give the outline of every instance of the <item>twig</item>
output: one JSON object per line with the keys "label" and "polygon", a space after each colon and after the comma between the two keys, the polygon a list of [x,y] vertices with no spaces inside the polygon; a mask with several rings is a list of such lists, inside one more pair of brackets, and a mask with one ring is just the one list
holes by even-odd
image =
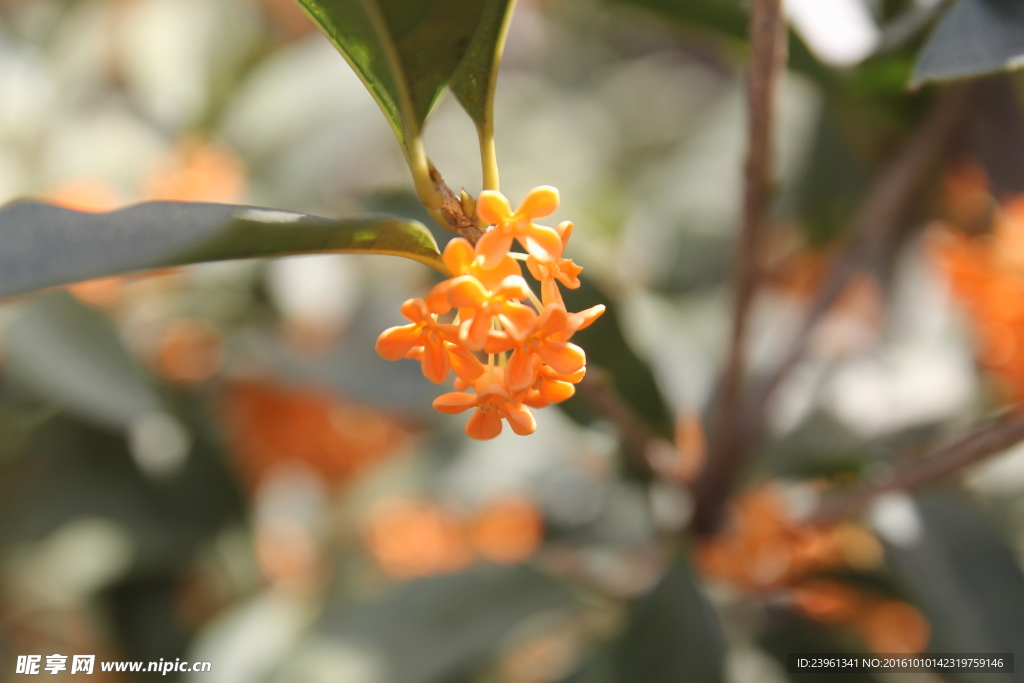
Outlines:
{"label": "twig", "polygon": [[581,382],[577,385],[582,395],[616,428],[626,452],[636,467],[646,475],[655,472],[651,458],[655,456],[658,449],[673,448],[672,444],[657,436],[623,399],[615,390],[606,374],[597,369],[591,368]]}
{"label": "twig", "polygon": [[866,263],[872,263],[897,236],[907,214],[929,177],[929,172],[947,153],[967,115],[974,90],[972,86],[959,86],[951,89],[940,99],[921,128],[894,159],[885,167],[873,186],[854,224],[853,237],[842,254],[835,260],[791,345],[778,365],[769,375],[753,399],[747,420],[755,432],[760,430],[768,403],[774,393],[807,351],[817,326],[844,292],[851,278]]}
{"label": "twig", "polygon": [[959,472],[969,466],[1024,441],[1024,414],[1017,414],[999,424],[980,429],[946,446],[923,458],[916,458],[898,466],[893,474],[883,481],[865,485],[826,501],[811,518],[810,523],[827,523],[841,519],[857,512],[878,495],[893,490],[910,490],[934,483]]}
{"label": "twig", "polygon": [[748,85],[749,146],[745,169],[745,192],[742,226],[735,264],[735,303],[733,311],[732,330],[725,369],[721,383],[711,442],[711,456],[697,486],[697,504],[694,528],[699,532],[708,531],[716,523],[720,507],[735,475],[746,439],[738,427],[742,403],[742,385],[745,372],[745,349],[749,314],[760,279],[759,253],[770,193],[772,158],[771,152],[777,89],[787,60],[786,26],[782,15],[781,0],[754,0],[749,27],[751,48]]}

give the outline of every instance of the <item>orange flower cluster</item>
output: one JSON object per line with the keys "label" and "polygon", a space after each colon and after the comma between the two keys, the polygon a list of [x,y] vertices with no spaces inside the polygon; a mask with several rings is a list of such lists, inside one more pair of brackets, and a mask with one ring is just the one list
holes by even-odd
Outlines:
{"label": "orange flower cluster", "polygon": [[705,577],[723,582],[745,593],[755,595],[770,593],[789,597],[795,609],[804,616],[819,623],[852,631],[874,652],[919,653],[926,649],[930,636],[929,623],[912,605],[868,592],[836,580],[812,578],[817,573],[850,569],[869,569],[881,561],[881,545],[864,527],[853,523],[824,526],[800,525],[787,516],[781,493],[775,486],[763,485],[752,489],[737,499],[727,527],[723,533],[698,547],[697,563]]}
{"label": "orange flower cluster", "polygon": [[1001,391],[1014,402],[1024,400],[1024,256],[1024,198],[1016,198],[1006,202],[995,212],[991,235],[971,236],[945,225],[934,232],[929,245],[931,256],[948,278],[954,296],[964,305],[971,319],[977,343],[980,363],[995,377]]}
{"label": "orange flower cluster", "polygon": [[[439,396],[433,403],[435,410],[450,414],[474,410],[466,426],[467,435],[484,441],[501,434],[504,419],[517,435],[533,434],[537,425],[530,408],[540,408],[569,399],[585,374],[585,351],[568,340],[578,331],[592,324],[605,310],[601,305],[576,313],[567,312],[558,284],[577,289],[582,268],[562,256],[574,225],[567,221],[554,228],[536,224],[534,220],[552,214],[560,203],[556,188],[542,186],[531,191],[515,211],[499,191],[482,191],[477,203],[477,219],[490,226],[475,246],[463,238],[453,238],[446,247],[442,258],[453,277],[435,286],[425,299],[410,299],[400,309],[411,324],[393,327],[381,333],[375,348],[386,360],[419,359],[425,377],[440,384],[454,371],[456,391]],[[538,299],[523,276],[521,260],[540,285],[542,295]],[[509,251],[516,240],[527,253]],[[456,316],[449,322],[442,322],[454,309]],[[486,365],[479,355],[487,354]]]}
{"label": "orange flower cluster", "polygon": [[409,439],[408,431],[397,421],[373,409],[344,401],[317,389],[283,387],[268,382],[245,380],[232,382],[225,393],[222,416],[231,446],[245,481],[254,489],[277,467],[288,462],[301,463],[317,474],[328,486],[342,486],[404,447]]}
{"label": "orange flower cluster", "polygon": [[759,592],[786,587],[807,576],[822,571],[871,566],[879,561],[881,552],[879,543],[864,527],[851,523],[827,526],[810,526],[796,523],[787,515],[781,493],[775,486],[763,485],[751,490],[737,499],[729,525],[722,534],[703,543],[698,549],[697,558],[699,567],[705,575],[749,592]]}
{"label": "orange flower cluster", "polygon": [[919,654],[927,648],[931,633],[930,625],[923,615],[913,606],[901,601],[869,593],[859,588],[831,580],[810,580],[802,583],[792,589],[793,603],[797,610],[806,617],[823,624],[839,627],[853,632],[875,653]]}
{"label": "orange flower cluster", "polygon": [[540,511],[534,503],[524,498],[509,496],[492,501],[470,518],[426,499],[398,498],[384,501],[372,511],[364,533],[365,542],[374,558],[385,572],[396,577],[407,578],[459,571],[470,565],[479,556],[495,563],[512,564],[524,561],[539,548],[543,538],[543,521]]}

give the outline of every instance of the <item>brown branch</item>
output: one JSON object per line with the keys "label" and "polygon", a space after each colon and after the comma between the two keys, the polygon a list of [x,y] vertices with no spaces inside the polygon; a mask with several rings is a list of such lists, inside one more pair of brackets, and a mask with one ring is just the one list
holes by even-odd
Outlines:
{"label": "brown branch", "polygon": [[698,483],[694,528],[699,532],[708,531],[716,524],[721,505],[735,476],[746,440],[737,426],[741,415],[743,378],[745,374],[745,350],[749,315],[760,279],[759,254],[769,201],[772,169],[772,142],[778,85],[787,60],[786,25],[782,15],[781,0],[754,0],[749,27],[751,48],[748,85],[749,148],[745,168],[745,191],[742,225],[735,262],[735,299],[730,340],[725,370],[720,385],[711,442],[710,457]]}
{"label": "brown branch", "polygon": [[854,222],[853,237],[842,254],[834,261],[815,300],[811,305],[799,330],[782,360],[770,374],[753,400],[748,421],[754,431],[760,431],[767,405],[774,393],[808,350],[814,331],[843,293],[852,277],[866,264],[873,263],[898,236],[900,228],[915,200],[929,178],[929,171],[944,158],[969,112],[974,88],[966,85],[952,88],[938,101],[922,126],[890,163],[884,168],[872,187],[865,203]]}
{"label": "brown branch", "polygon": [[909,460],[896,468],[894,473],[883,481],[864,485],[826,501],[812,517],[811,523],[826,523],[836,521],[860,511],[867,503],[880,494],[894,490],[911,490],[935,483],[959,472],[969,466],[1006,450],[1024,440],[1024,414],[1017,413],[1003,422],[980,429],[938,450],[926,457]]}
{"label": "brown branch", "polygon": [[646,475],[655,472],[651,459],[666,448],[674,448],[671,444],[656,435],[622,398],[615,390],[608,376],[604,372],[592,367],[577,386],[581,393],[617,430],[627,455],[637,468]]}

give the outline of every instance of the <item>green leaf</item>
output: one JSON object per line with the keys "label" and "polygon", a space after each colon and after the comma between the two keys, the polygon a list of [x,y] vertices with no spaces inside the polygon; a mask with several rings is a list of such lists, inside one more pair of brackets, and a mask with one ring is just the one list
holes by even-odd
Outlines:
{"label": "green leaf", "polygon": [[298,0],[322,31],[346,58],[374,96],[406,149],[419,137],[421,128],[440,94],[466,54],[483,16],[484,3],[479,0]]}
{"label": "green leaf", "polygon": [[395,255],[413,259],[446,273],[433,237],[421,223],[395,217],[333,220],[298,213],[242,206],[196,203],[158,202],[142,204],[103,214],[83,213],[32,200],[6,206],[0,213],[0,299],[49,287],[115,274],[208,261],[318,253],[351,253]]}
{"label": "green leaf", "polygon": [[[950,491],[936,491],[917,497],[916,502],[921,521],[921,536],[903,545],[888,545],[886,554],[894,573],[906,586],[928,618],[933,630],[931,652],[1013,652],[1024,639],[1024,578],[1017,558],[982,510],[963,496]],[[959,682],[993,680],[993,675],[960,673],[952,677]]]}
{"label": "green leaf", "polygon": [[1019,0],[960,0],[941,20],[920,53],[911,84],[914,88],[930,81],[941,81],[971,77],[1024,67],[1024,3]]}
{"label": "green leaf", "polygon": [[127,430],[139,418],[165,409],[162,399],[120,341],[117,333],[102,314],[80,304],[64,291],[31,300],[17,311],[6,330],[5,338],[6,372],[11,379],[41,398],[97,425],[114,430]]}
{"label": "green leaf", "polygon": [[635,602],[631,607],[628,626],[618,640],[597,653],[583,668],[568,678],[564,683],[631,683],[638,680],[647,683],[674,683],[681,681],[696,683],[717,683],[723,680],[725,644],[713,609],[698,587],[698,581],[687,553],[681,553],[652,592]]}
{"label": "green leaf", "polygon": [[492,103],[503,47],[515,0],[484,0],[483,17],[466,54],[451,80],[450,89],[479,128],[492,127]]}
{"label": "green leaf", "polygon": [[[485,661],[499,651],[504,640],[523,622],[536,615],[574,608],[579,603],[568,586],[527,566],[506,567],[481,565],[461,573],[433,577],[405,584],[375,600],[354,604],[330,603],[317,630],[324,636],[317,639],[314,651],[321,652],[329,644],[340,648],[378,654],[383,665],[374,680],[384,683],[445,683],[464,680]],[[292,667],[309,666],[311,652],[300,645],[294,652],[294,660],[281,668],[289,674],[280,680],[303,680],[310,669],[296,671]]]}

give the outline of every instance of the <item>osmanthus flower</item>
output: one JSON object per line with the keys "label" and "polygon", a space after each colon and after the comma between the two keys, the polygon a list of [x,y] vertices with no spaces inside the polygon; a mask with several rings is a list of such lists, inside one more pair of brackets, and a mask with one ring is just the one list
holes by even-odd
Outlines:
{"label": "osmanthus flower", "polygon": [[559,375],[572,375],[585,367],[586,357],[582,348],[568,341],[575,332],[589,325],[603,313],[604,306],[598,306],[581,313],[570,314],[559,304],[552,303],[545,306],[540,316],[536,317],[527,336],[518,340],[507,332],[491,331],[485,349],[490,353],[512,351],[507,367],[507,385],[510,390],[516,392],[526,389],[534,383],[543,363],[549,366]]}
{"label": "osmanthus flower", "polygon": [[[560,257],[549,263],[545,263],[530,255],[526,261],[529,271],[541,284],[541,300],[546,305],[551,303],[564,304],[558,284],[558,282],[570,289],[580,288],[579,276],[583,269],[571,260]],[[573,223],[569,221],[563,221],[555,229],[561,240],[564,249],[571,235],[573,228]]]}
{"label": "osmanthus flower", "polygon": [[506,254],[493,268],[484,268],[482,257],[477,255],[472,244],[464,238],[456,237],[448,243],[443,254],[443,262],[454,277],[444,281],[434,287],[426,299],[426,303],[432,312],[439,314],[447,313],[453,307],[448,298],[448,292],[452,283],[458,276],[467,275],[475,277],[486,289],[495,290],[506,277],[513,276],[522,276],[522,271],[518,262],[512,257]]}
{"label": "osmanthus flower", "polygon": [[548,365],[542,363],[537,372],[537,378],[533,385],[527,392],[523,400],[524,404],[534,408],[544,408],[551,404],[557,404],[569,399],[575,394],[575,384],[581,382],[586,373],[585,367],[573,373],[565,374],[559,373]]}
{"label": "osmanthus flower", "polygon": [[466,425],[465,430],[468,435],[479,440],[488,440],[497,436],[503,431],[502,419],[507,420],[510,426],[517,435],[531,435],[536,429],[536,421],[529,409],[509,391],[505,384],[503,370],[499,368],[490,368],[471,385],[475,393],[461,391],[451,392],[438,397],[433,403],[433,407],[440,412],[448,414],[456,414],[472,409],[476,409]]}
{"label": "osmanthus flower", "polygon": [[[442,258],[453,277],[435,286],[424,300],[414,298],[403,305],[402,311],[412,324],[391,328],[380,335],[376,350],[387,359],[412,358],[420,360],[426,377],[440,383],[454,369],[456,390],[439,397],[433,404],[438,411],[451,414],[475,409],[466,426],[467,435],[477,439],[492,439],[502,432],[502,421],[507,420],[515,433],[525,436],[537,429],[530,407],[539,408],[569,399],[584,376],[586,357],[584,350],[569,340],[578,331],[587,327],[604,312],[604,305],[573,313],[567,312],[558,286],[579,287],[580,266],[561,256],[574,226],[564,221],[555,229],[534,224],[533,220],[551,214],[558,206],[558,190],[544,186],[531,191],[515,211],[501,193],[486,190],[477,201],[477,216],[490,226],[475,246],[464,238],[454,238],[446,247]],[[524,277],[519,261],[524,259],[532,275],[542,284],[541,299],[534,295]],[[509,251],[516,239],[526,248],[526,254],[514,254]],[[452,315],[442,323],[438,316]],[[488,354],[486,367],[481,354]]]}
{"label": "osmanthus flower", "polygon": [[414,298],[405,302],[399,310],[412,324],[389,328],[380,335],[376,344],[376,350],[384,359],[393,360],[409,357],[421,360],[424,375],[434,383],[441,383],[448,375],[450,369],[454,366],[458,375],[469,380],[475,379],[484,372],[484,367],[477,358],[455,343],[458,339],[458,329],[454,324],[440,324],[422,299]]}
{"label": "osmanthus flower", "polygon": [[498,192],[489,190],[483,191],[477,201],[477,217],[490,226],[476,245],[476,253],[484,257],[484,267],[495,268],[508,253],[514,240],[518,240],[530,255],[543,263],[551,263],[560,256],[563,250],[563,242],[557,231],[552,228],[535,224],[534,219],[550,215],[558,208],[559,194],[555,187],[541,186],[529,192],[514,212],[505,196]]}
{"label": "osmanthus flower", "polygon": [[448,290],[448,300],[454,306],[458,307],[462,321],[459,328],[459,341],[471,350],[483,350],[495,318],[513,339],[520,340],[525,339],[533,326],[536,316],[533,310],[519,301],[530,297],[529,287],[522,277],[513,275],[502,280],[494,290],[489,290],[473,275],[464,275],[453,279]]}

